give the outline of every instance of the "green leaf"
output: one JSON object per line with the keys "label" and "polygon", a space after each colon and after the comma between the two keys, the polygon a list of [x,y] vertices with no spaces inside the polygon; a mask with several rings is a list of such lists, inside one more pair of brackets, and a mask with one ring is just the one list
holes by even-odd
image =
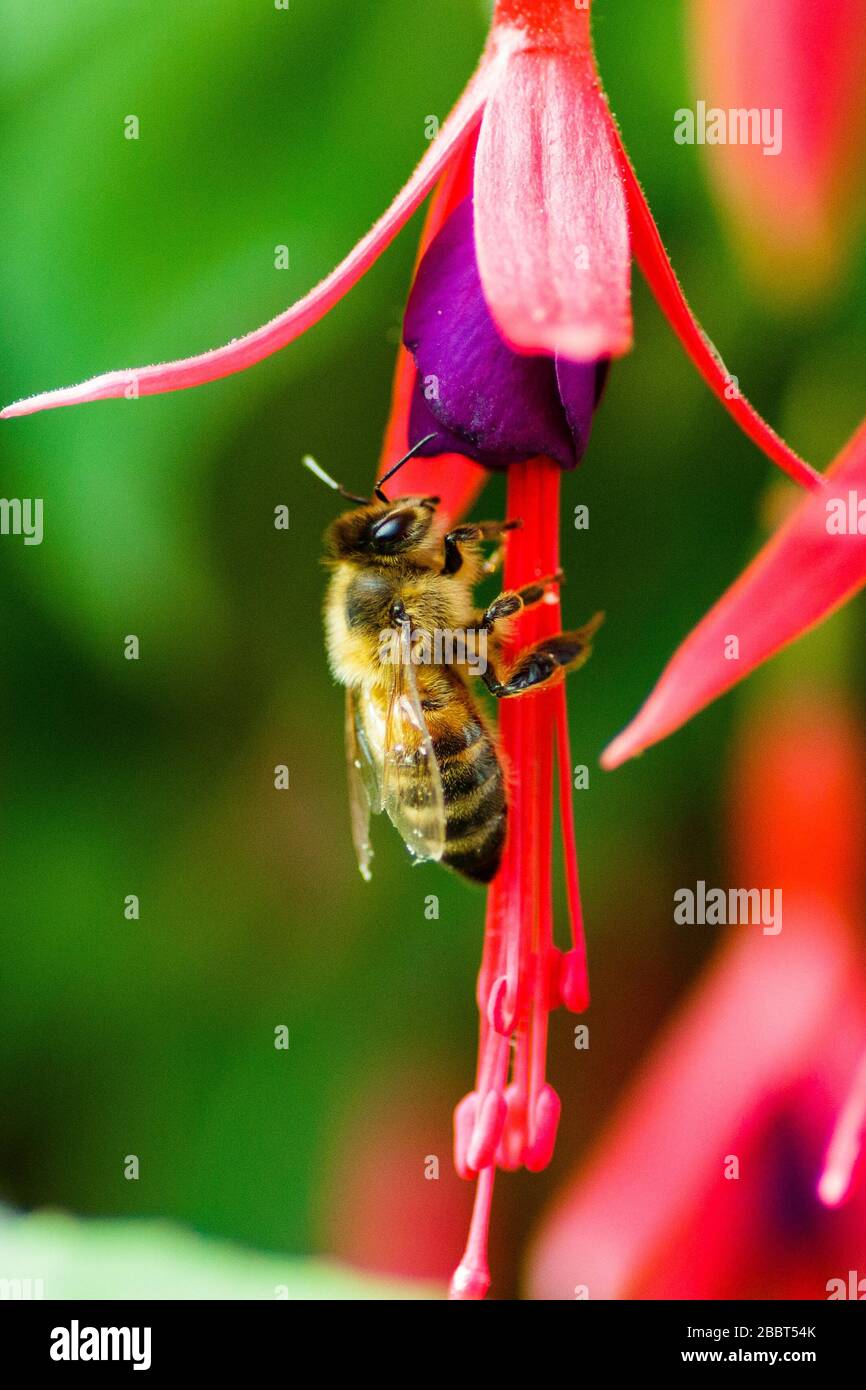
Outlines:
{"label": "green leaf", "polygon": [[46,1211],[28,1217],[10,1216],[0,1217],[0,1287],[7,1288],[3,1281],[40,1282],[41,1296],[47,1299],[379,1300],[432,1298],[438,1295],[433,1286],[376,1277],[326,1260],[305,1260],[254,1251],[206,1238],[163,1221],[82,1220],[65,1213]]}

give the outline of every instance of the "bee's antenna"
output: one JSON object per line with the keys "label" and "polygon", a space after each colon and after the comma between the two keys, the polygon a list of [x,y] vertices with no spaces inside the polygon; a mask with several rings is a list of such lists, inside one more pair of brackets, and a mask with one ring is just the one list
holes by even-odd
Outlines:
{"label": "bee's antenna", "polygon": [[437,437],[436,431],[419,440],[395,465],[393,465],[383,477],[379,479],[374,488],[375,496],[381,501],[387,503],[389,500],[382,490],[382,486],[386,482],[425,445]]}
{"label": "bee's antenna", "polygon": [[325,472],[312,456],[305,454],[301,463],[330,488],[336,491],[347,500],[362,505],[368,505],[371,499],[356,496],[347,491],[344,486],[335,481],[329,474]]}

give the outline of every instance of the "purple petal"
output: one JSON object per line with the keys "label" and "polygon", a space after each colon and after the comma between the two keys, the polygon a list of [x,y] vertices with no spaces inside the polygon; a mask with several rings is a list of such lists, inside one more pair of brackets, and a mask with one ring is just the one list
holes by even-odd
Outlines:
{"label": "purple petal", "polygon": [[421,440],[432,434],[434,438],[417,450],[419,457],[435,457],[447,453],[455,453],[465,456],[490,469],[503,469],[513,462],[517,462],[535,455],[518,454],[508,455],[503,451],[490,450],[482,448],[450,430],[433,413],[425,397],[423,381],[416,373],[410,410],[408,437],[410,441]]}
{"label": "purple petal", "polygon": [[578,363],[556,356],[555,367],[559,394],[566,420],[572,435],[577,460],[581,459],[588,446],[594,414],[603,393],[610,367],[610,359],[603,358],[594,363]]}
{"label": "purple petal", "polygon": [[[574,467],[587,442],[595,402],[596,364],[562,364],[561,368],[549,357],[518,355],[507,346],[494,325],[483,296],[475,256],[472,200],[468,199],[453,213],[428,249],[416,274],[404,321],[404,341],[416,360],[418,376],[410,426],[413,439],[437,429],[441,435],[423,451],[435,455],[446,450],[462,453],[488,466],[502,466],[544,453],[568,468]],[[560,398],[559,371],[564,384],[565,404]]]}

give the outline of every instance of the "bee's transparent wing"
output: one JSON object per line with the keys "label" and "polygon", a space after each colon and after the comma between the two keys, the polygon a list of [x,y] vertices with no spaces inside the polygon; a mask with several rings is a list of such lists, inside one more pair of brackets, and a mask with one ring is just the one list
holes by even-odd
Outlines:
{"label": "bee's transparent wing", "polygon": [[370,862],[373,856],[369,835],[370,811],[378,814],[383,808],[380,776],[359,713],[355,692],[348,688],[346,697],[345,733],[350,816],[353,841],[360,871],[364,879],[369,881],[371,877]]}
{"label": "bee's transparent wing", "polygon": [[395,679],[386,722],[383,763],[382,800],[384,808],[414,857],[419,860],[440,860],[445,849],[446,818],[442,783],[432,741],[423,712],[409,655],[410,635],[408,622],[402,625],[401,658],[395,666]]}

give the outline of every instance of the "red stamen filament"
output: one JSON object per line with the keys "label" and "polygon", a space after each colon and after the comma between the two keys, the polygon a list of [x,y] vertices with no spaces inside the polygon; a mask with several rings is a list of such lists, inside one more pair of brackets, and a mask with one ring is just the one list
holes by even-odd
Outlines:
{"label": "red stamen filament", "polygon": [[[478,983],[479,1051],[475,1090],[462,1100],[455,1111],[455,1164],[462,1177],[477,1177],[476,1198],[466,1251],[451,1284],[451,1298],[482,1298],[489,1284],[487,1242],[495,1168],[540,1170],[551,1160],[560,1112],[559,1098],[545,1078],[549,1012],[560,1004],[583,1009],[588,1001],[585,948],[572,814],[570,761],[565,694],[562,683],[503,703],[500,710],[501,745],[509,786],[509,827],[503,862],[489,895],[483,955]],[[559,465],[540,457],[509,469],[508,516],[521,518],[523,527],[509,536],[504,587],[515,590],[559,568]],[[572,948],[563,955],[553,944],[552,839],[554,743],[558,765],[559,801]],[[521,649],[561,629],[559,595],[552,589],[550,599],[520,617],[502,655],[507,664]]]}

